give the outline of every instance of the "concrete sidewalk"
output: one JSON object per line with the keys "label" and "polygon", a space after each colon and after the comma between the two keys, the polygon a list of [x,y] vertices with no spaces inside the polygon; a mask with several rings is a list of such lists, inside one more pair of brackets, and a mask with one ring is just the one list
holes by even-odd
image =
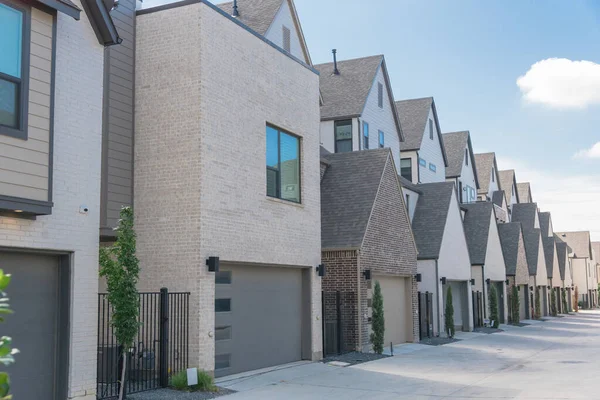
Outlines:
{"label": "concrete sidewalk", "polygon": [[441,346],[429,346],[410,344],[395,347],[395,356],[350,367],[335,367],[319,363],[303,363],[281,367],[277,370],[220,379],[218,384],[239,392],[224,398],[234,400],[283,399],[287,400],[304,399],[425,399],[581,399],[600,398],[600,365],[596,361],[600,353],[600,311],[588,311],[522,327],[509,327],[503,332],[491,334],[465,334],[463,340]]}

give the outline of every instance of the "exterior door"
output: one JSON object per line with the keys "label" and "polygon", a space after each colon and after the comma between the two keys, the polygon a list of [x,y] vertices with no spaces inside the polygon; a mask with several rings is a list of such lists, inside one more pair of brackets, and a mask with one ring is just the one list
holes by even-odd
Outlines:
{"label": "exterior door", "polygon": [[302,270],[298,268],[285,268],[254,266],[222,266],[220,271],[215,274],[215,376],[222,376],[297,361],[302,358],[303,309],[302,298],[303,287]]}
{"label": "exterior door", "polygon": [[375,276],[372,281],[379,281],[383,295],[384,317],[385,323],[384,346],[388,346],[390,343],[394,344],[405,343],[413,338],[408,336],[412,329],[412,316],[409,310],[410,305],[409,294],[410,293],[407,289],[407,279],[402,277],[390,276]]}

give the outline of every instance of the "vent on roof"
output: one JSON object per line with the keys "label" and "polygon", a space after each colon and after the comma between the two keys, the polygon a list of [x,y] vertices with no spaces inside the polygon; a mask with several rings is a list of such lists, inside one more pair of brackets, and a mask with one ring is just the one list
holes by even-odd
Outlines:
{"label": "vent on roof", "polygon": [[282,26],[283,46],[283,47],[285,51],[290,52],[291,45],[290,34],[290,29],[285,26]]}
{"label": "vent on roof", "polygon": [[237,2],[237,0],[233,0],[233,5],[232,16],[234,17],[238,17],[239,15],[238,7]]}
{"label": "vent on roof", "polygon": [[337,62],[336,55],[337,51],[336,49],[332,49],[333,58],[334,68],[333,74],[338,75],[339,75],[339,71],[337,67]]}

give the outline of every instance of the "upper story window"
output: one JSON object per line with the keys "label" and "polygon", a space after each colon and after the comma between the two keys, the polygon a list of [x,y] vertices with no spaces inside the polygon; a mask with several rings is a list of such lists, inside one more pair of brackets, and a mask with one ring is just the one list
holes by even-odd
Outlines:
{"label": "upper story window", "polygon": [[425,167],[427,166],[427,163],[425,159],[419,157],[418,162],[419,160],[419,165]]}
{"label": "upper story window", "polygon": [[432,119],[429,119],[429,136],[432,141],[433,139],[433,123]]}
{"label": "upper story window", "polygon": [[432,163],[429,163],[429,169],[434,172],[436,172],[436,165]]}
{"label": "upper story window", "polygon": [[290,52],[291,48],[291,38],[290,29],[285,26],[282,26],[282,39],[283,47],[285,51]]}
{"label": "upper story window", "polygon": [[378,82],[378,104],[379,108],[383,108],[383,86],[382,84]]}
{"label": "upper story window", "polygon": [[363,148],[365,149],[369,149],[369,126],[367,122],[363,122]]}
{"label": "upper story window", "polygon": [[468,149],[465,149],[465,165],[467,165],[468,167],[469,163],[469,158]]}
{"label": "upper story window", "polygon": [[401,176],[408,180],[412,182],[412,159],[410,158],[402,158],[401,161]]}
{"label": "upper story window", "polygon": [[334,125],[335,145],[335,153],[347,152],[351,152],[353,147],[352,144],[352,120],[342,120],[340,121],[335,121]]}
{"label": "upper story window", "polygon": [[384,142],[384,132],[383,132],[379,130],[378,132],[379,142],[379,148],[383,148],[385,143]]}
{"label": "upper story window", "polygon": [[267,125],[266,130],[266,172],[267,196],[300,203],[301,197],[300,174],[300,138],[277,128]]}
{"label": "upper story window", "polygon": [[2,53],[0,57],[0,134],[26,139],[27,113],[27,99],[28,89],[27,85],[28,36],[26,28],[26,10],[0,1],[0,48]]}

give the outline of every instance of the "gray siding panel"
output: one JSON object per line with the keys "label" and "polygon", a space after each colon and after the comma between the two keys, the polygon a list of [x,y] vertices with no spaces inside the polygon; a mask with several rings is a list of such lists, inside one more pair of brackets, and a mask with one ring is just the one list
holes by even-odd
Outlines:
{"label": "gray siding panel", "polygon": [[121,207],[132,205],[133,193],[133,102],[134,59],[135,0],[121,0],[118,8],[111,13],[120,36],[124,42],[106,49],[105,56],[105,75],[104,79],[105,91],[103,129],[102,184],[101,209],[101,222],[100,227],[102,232],[112,232],[111,228],[116,227]]}

